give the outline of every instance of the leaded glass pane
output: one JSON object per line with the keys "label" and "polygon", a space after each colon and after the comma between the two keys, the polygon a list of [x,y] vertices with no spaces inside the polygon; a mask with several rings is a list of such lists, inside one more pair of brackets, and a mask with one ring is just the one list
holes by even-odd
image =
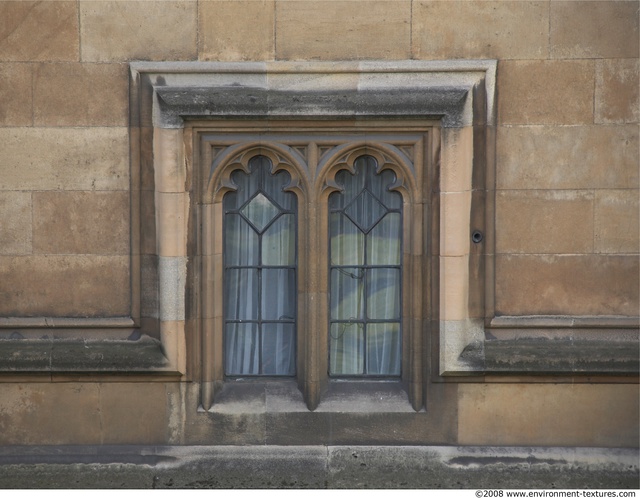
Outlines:
{"label": "leaded glass pane", "polygon": [[225,373],[228,375],[255,375],[259,373],[259,344],[258,327],[256,323],[227,323],[225,330]]}
{"label": "leaded glass pane", "polygon": [[363,325],[360,323],[335,323],[331,325],[330,336],[330,375],[362,375],[364,372],[364,337]]}
{"label": "leaded glass pane", "polygon": [[293,324],[285,323],[268,323],[262,325],[262,373],[266,375],[293,375],[295,372],[295,328]]}
{"label": "leaded glass pane", "polygon": [[367,369],[369,374],[376,375],[399,375],[401,370],[401,356],[400,323],[372,323],[367,325],[366,337],[367,359]]}
{"label": "leaded glass pane", "polygon": [[262,232],[266,227],[280,212],[277,206],[274,205],[266,196],[261,193],[259,193],[250,200],[240,211],[247,220],[251,222],[258,232]]}
{"label": "leaded glass pane", "polygon": [[351,265],[360,265],[364,263],[364,234],[349,219],[349,218],[341,213],[331,213],[330,218],[331,256],[331,264],[336,266]]}
{"label": "leaded glass pane", "polygon": [[389,190],[389,187],[395,183],[396,179],[396,175],[390,170],[384,170],[378,175],[373,175],[371,178],[370,189],[373,195],[377,198],[389,209],[402,209],[402,196],[397,192]]}
{"label": "leaded glass pane", "polygon": [[345,267],[331,270],[331,319],[342,320],[362,319],[364,315],[364,270],[360,268]]}
{"label": "leaded glass pane", "polygon": [[373,196],[366,190],[365,190],[355,198],[353,202],[346,207],[344,211],[349,217],[352,220],[360,227],[362,231],[367,232],[386,214],[386,208]]}
{"label": "leaded glass pane", "polygon": [[393,268],[375,268],[367,271],[367,287],[368,291],[367,306],[367,318],[374,319],[391,320],[400,318],[400,270]]}
{"label": "leaded glass pane", "polygon": [[289,174],[285,172],[279,172],[275,175],[269,174],[265,168],[263,183],[264,192],[268,192],[272,200],[282,209],[286,211],[291,211],[295,210],[295,196],[293,193],[285,191],[285,187],[289,184],[290,180]]}
{"label": "leaded glass pane", "polygon": [[400,213],[389,213],[375,226],[367,236],[367,254],[368,264],[373,265],[400,265],[401,261],[401,240],[400,238],[402,230],[401,217]]}
{"label": "leaded glass pane", "polygon": [[361,192],[364,187],[364,183],[365,179],[363,175],[352,175],[348,170],[343,170],[338,173],[335,179],[337,184],[343,188],[342,192],[333,193],[330,197],[330,209],[342,209],[347,205]]}
{"label": "leaded glass pane", "polygon": [[262,262],[264,265],[277,266],[290,266],[295,265],[295,215],[291,214],[286,214],[279,217],[262,235]]}
{"label": "leaded glass pane", "polygon": [[227,269],[226,275],[225,298],[225,316],[227,320],[254,320],[258,319],[259,305],[259,291],[258,269]]}
{"label": "leaded glass pane", "polygon": [[[250,174],[247,175],[244,171],[240,170],[235,171],[231,176],[233,183],[237,186],[237,190],[235,192],[235,196],[230,196],[235,202],[234,208],[238,209],[247,202],[250,198],[258,189],[260,184],[261,176],[260,168],[262,163],[254,158],[249,164]],[[230,195],[228,194],[224,196],[226,197]]]}
{"label": "leaded glass pane", "polygon": [[290,298],[295,295],[295,271],[292,269],[262,269],[262,320],[286,320],[293,321],[295,317],[295,299]]}
{"label": "leaded glass pane", "polygon": [[259,262],[259,239],[257,234],[253,228],[239,215],[235,214],[228,214],[225,219],[225,234],[224,243],[227,266],[256,266]]}

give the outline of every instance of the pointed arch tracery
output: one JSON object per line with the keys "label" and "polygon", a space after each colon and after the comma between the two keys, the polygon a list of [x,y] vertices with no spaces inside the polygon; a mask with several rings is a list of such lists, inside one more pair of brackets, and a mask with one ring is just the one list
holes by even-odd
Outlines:
{"label": "pointed arch tracery", "polygon": [[284,191],[291,191],[300,199],[308,190],[307,181],[303,172],[306,168],[305,160],[298,151],[288,146],[276,143],[265,144],[258,142],[251,142],[234,145],[227,148],[214,159],[211,165],[205,191],[205,201],[216,203],[221,202],[223,197],[227,192],[236,190],[237,187],[231,177],[235,170],[241,170],[249,174],[249,163],[255,156],[263,156],[269,159],[271,166],[271,173],[275,174],[281,171],[289,173],[290,180]]}
{"label": "pointed arch tracery", "polygon": [[396,180],[390,189],[401,193],[406,202],[412,203],[420,197],[416,189],[415,175],[413,163],[409,159],[401,150],[391,145],[378,142],[371,142],[363,141],[346,144],[339,146],[324,156],[318,165],[318,178],[316,191],[318,198],[328,197],[331,193],[341,190],[334,177],[344,168],[354,174],[356,160],[362,156],[372,156],[375,160],[377,165],[376,174],[389,169],[396,173]]}

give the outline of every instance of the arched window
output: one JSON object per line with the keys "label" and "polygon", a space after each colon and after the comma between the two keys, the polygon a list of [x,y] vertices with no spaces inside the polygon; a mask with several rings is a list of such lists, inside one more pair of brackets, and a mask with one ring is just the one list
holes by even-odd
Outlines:
{"label": "arched window", "polygon": [[343,169],[335,177],[336,184],[343,190],[331,194],[329,199],[330,261],[330,316],[329,373],[331,377],[350,376],[376,376],[399,377],[401,373],[401,351],[402,310],[401,303],[402,275],[402,195],[389,189],[397,178],[390,169],[377,173],[377,162],[373,156],[364,155],[355,160],[355,174]]}
{"label": "arched window", "polygon": [[295,376],[296,326],[296,230],[297,202],[294,194],[283,189],[289,184],[290,176],[285,172],[272,173],[272,163],[266,156],[258,155],[249,160],[249,174],[239,169],[232,173],[231,178],[237,189],[225,194],[223,201],[224,219],[224,328],[225,376]]}

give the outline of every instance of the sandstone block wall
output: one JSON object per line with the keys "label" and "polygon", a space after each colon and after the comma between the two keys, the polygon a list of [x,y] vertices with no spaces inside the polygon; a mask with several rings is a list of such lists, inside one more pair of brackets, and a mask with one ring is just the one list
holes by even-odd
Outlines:
{"label": "sandstone block wall", "polygon": [[[497,59],[496,242],[495,312],[505,315],[577,315],[638,316],[640,299],[639,56],[639,1],[587,1],[327,0],[39,1],[0,1],[0,317],[123,317],[131,313],[131,241],[128,61],[197,61],[461,59]],[[638,389],[634,379],[624,378],[618,386],[585,384],[577,390],[551,383],[494,385],[463,382],[456,395],[459,399],[457,444],[549,444],[629,446],[638,445]],[[180,431],[177,388],[155,383],[150,391],[143,384],[100,383],[84,378],[82,383],[19,385],[29,378],[3,376],[0,393],[0,444],[136,442],[175,442]],[[558,421],[574,409],[577,402],[598,406],[569,429]],[[148,406],[163,410],[161,421],[127,433],[122,421],[150,418]],[[77,407],[49,422],[43,414],[64,405]],[[518,410],[505,409],[504,398]]]}

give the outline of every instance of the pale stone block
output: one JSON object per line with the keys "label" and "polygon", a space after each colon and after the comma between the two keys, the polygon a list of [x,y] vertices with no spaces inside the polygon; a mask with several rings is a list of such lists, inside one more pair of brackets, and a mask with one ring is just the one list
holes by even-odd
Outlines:
{"label": "pale stone block", "polygon": [[[513,384],[495,383],[491,384],[460,384],[458,388],[458,444],[467,445],[550,446],[637,447],[638,435],[638,407],[640,403],[638,386],[633,384]],[[576,417],[576,409],[580,415]]]}
{"label": "pale stone block", "polygon": [[87,192],[47,191],[49,192],[33,192],[33,243],[34,253],[49,254],[129,254],[129,192]]}
{"label": "pale stone block", "polygon": [[34,72],[34,126],[128,126],[128,77],[126,65],[122,64],[39,64]]}
{"label": "pale stone block", "polygon": [[595,116],[595,123],[636,123],[640,120],[639,77],[639,59],[618,59],[616,60],[600,60],[596,62]]}
{"label": "pale stone block", "polygon": [[639,5],[637,1],[595,1],[591,0],[579,1],[552,1],[550,9],[550,53],[552,58],[630,58],[639,56]]}
{"label": "pale stone block", "polygon": [[77,61],[79,53],[79,43],[77,9],[76,1],[30,1],[19,0],[0,2],[0,55],[0,60],[7,61]]}
{"label": "pale stone block", "polygon": [[165,384],[149,382],[124,382],[120,383],[103,383],[99,385],[100,389],[102,444],[161,444],[166,442],[168,415],[166,408],[167,400]]}
{"label": "pale stone block", "polygon": [[195,60],[197,55],[196,40],[197,36],[197,4],[196,0],[172,1],[109,1],[79,0],[81,35],[81,60],[86,61],[166,60]]}
{"label": "pale stone block", "polygon": [[439,347],[439,371],[440,375],[444,375],[451,374],[458,375],[462,372],[473,372],[478,368],[466,362],[460,360],[461,356],[467,346],[480,344],[485,340],[483,319],[465,319],[463,320],[456,320],[440,321],[438,325],[440,342]]}
{"label": "pale stone block", "polygon": [[111,256],[37,255],[35,256],[0,257],[0,273],[2,277],[2,286],[0,286],[0,315],[5,316],[100,317],[130,316],[129,289],[129,256]]}
{"label": "pale stone block", "polygon": [[414,1],[412,16],[412,36],[414,56],[419,59],[475,58],[480,59],[545,59],[548,54],[548,39],[549,25],[548,2],[496,1],[480,2],[458,1],[430,1]]}
{"label": "pale stone block", "polygon": [[158,192],[155,194],[156,212],[156,228],[157,254],[160,256],[187,256],[187,235],[189,204],[189,198],[187,193],[172,193]]}
{"label": "pale stone block", "polygon": [[474,148],[473,135],[473,127],[465,127],[463,128],[442,128],[441,133],[443,146],[440,159],[441,163],[440,170],[440,189],[444,192],[459,192],[471,190],[472,186]]}
{"label": "pale stone block", "polygon": [[499,127],[497,139],[497,189],[573,189],[596,188],[637,188],[639,184],[639,154],[638,127],[633,125],[619,126],[540,127]]}
{"label": "pale stone block", "polygon": [[274,34],[275,0],[257,1],[253,0],[243,1],[226,1],[206,0],[199,2],[199,13],[198,26],[199,30],[198,55],[201,60],[231,61],[254,60],[274,60]]}
{"label": "pale stone block", "polygon": [[500,315],[608,315],[637,316],[640,304],[639,289],[640,262],[637,256],[567,255],[496,255],[496,313]]}
{"label": "pale stone block", "polygon": [[276,58],[281,59],[408,59],[410,55],[410,34],[411,4],[410,0],[318,1],[301,1],[276,2]]}
{"label": "pale stone block", "polygon": [[83,444],[101,444],[101,420],[98,384],[92,383],[0,383],[0,445],[20,445]]}
{"label": "pale stone block", "polygon": [[33,103],[32,94],[32,64],[8,63],[0,63],[0,126],[30,126],[32,123]]}
{"label": "pale stone block", "polygon": [[186,354],[185,321],[164,321],[160,323],[161,342],[163,346],[163,350],[166,356],[170,360],[171,367],[186,375],[186,363],[187,359]]}
{"label": "pale stone block", "polygon": [[595,192],[595,253],[638,253],[640,249],[640,192],[636,190],[600,190]]}
{"label": "pale stone block", "polygon": [[594,61],[500,61],[498,73],[498,92],[500,96],[499,111],[499,122],[503,124],[587,124],[593,122],[594,78]]}
{"label": "pale stone block", "polygon": [[574,191],[570,190],[544,191],[509,190],[496,193],[496,253],[591,253],[593,249],[594,222],[593,218],[594,196],[592,191]]}
{"label": "pale stone block", "polygon": [[125,190],[129,188],[129,153],[127,128],[6,128],[0,130],[0,190]]}
{"label": "pale stone block", "polygon": [[440,293],[440,301],[439,316],[441,321],[453,321],[466,320],[469,316],[468,308],[469,286],[469,255],[463,256],[442,256],[439,258],[440,264],[440,280],[441,284]]}
{"label": "pale stone block", "polygon": [[155,189],[158,192],[184,192],[186,189],[186,167],[183,155],[183,129],[174,129],[154,128],[153,137],[153,146]]}
{"label": "pale stone block", "polygon": [[440,254],[443,256],[460,256],[469,254],[469,250],[471,229],[469,225],[471,206],[471,191],[464,192],[440,193],[440,213],[441,217],[440,224],[441,235],[440,240]]}
{"label": "pale stone block", "polygon": [[159,298],[160,317],[160,321],[181,321],[185,319],[185,304],[187,272],[187,257],[158,257],[158,266]]}
{"label": "pale stone block", "polygon": [[12,254],[16,255],[25,254],[30,254],[32,250],[32,202],[31,193],[27,192],[0,192],[0,254]]}

